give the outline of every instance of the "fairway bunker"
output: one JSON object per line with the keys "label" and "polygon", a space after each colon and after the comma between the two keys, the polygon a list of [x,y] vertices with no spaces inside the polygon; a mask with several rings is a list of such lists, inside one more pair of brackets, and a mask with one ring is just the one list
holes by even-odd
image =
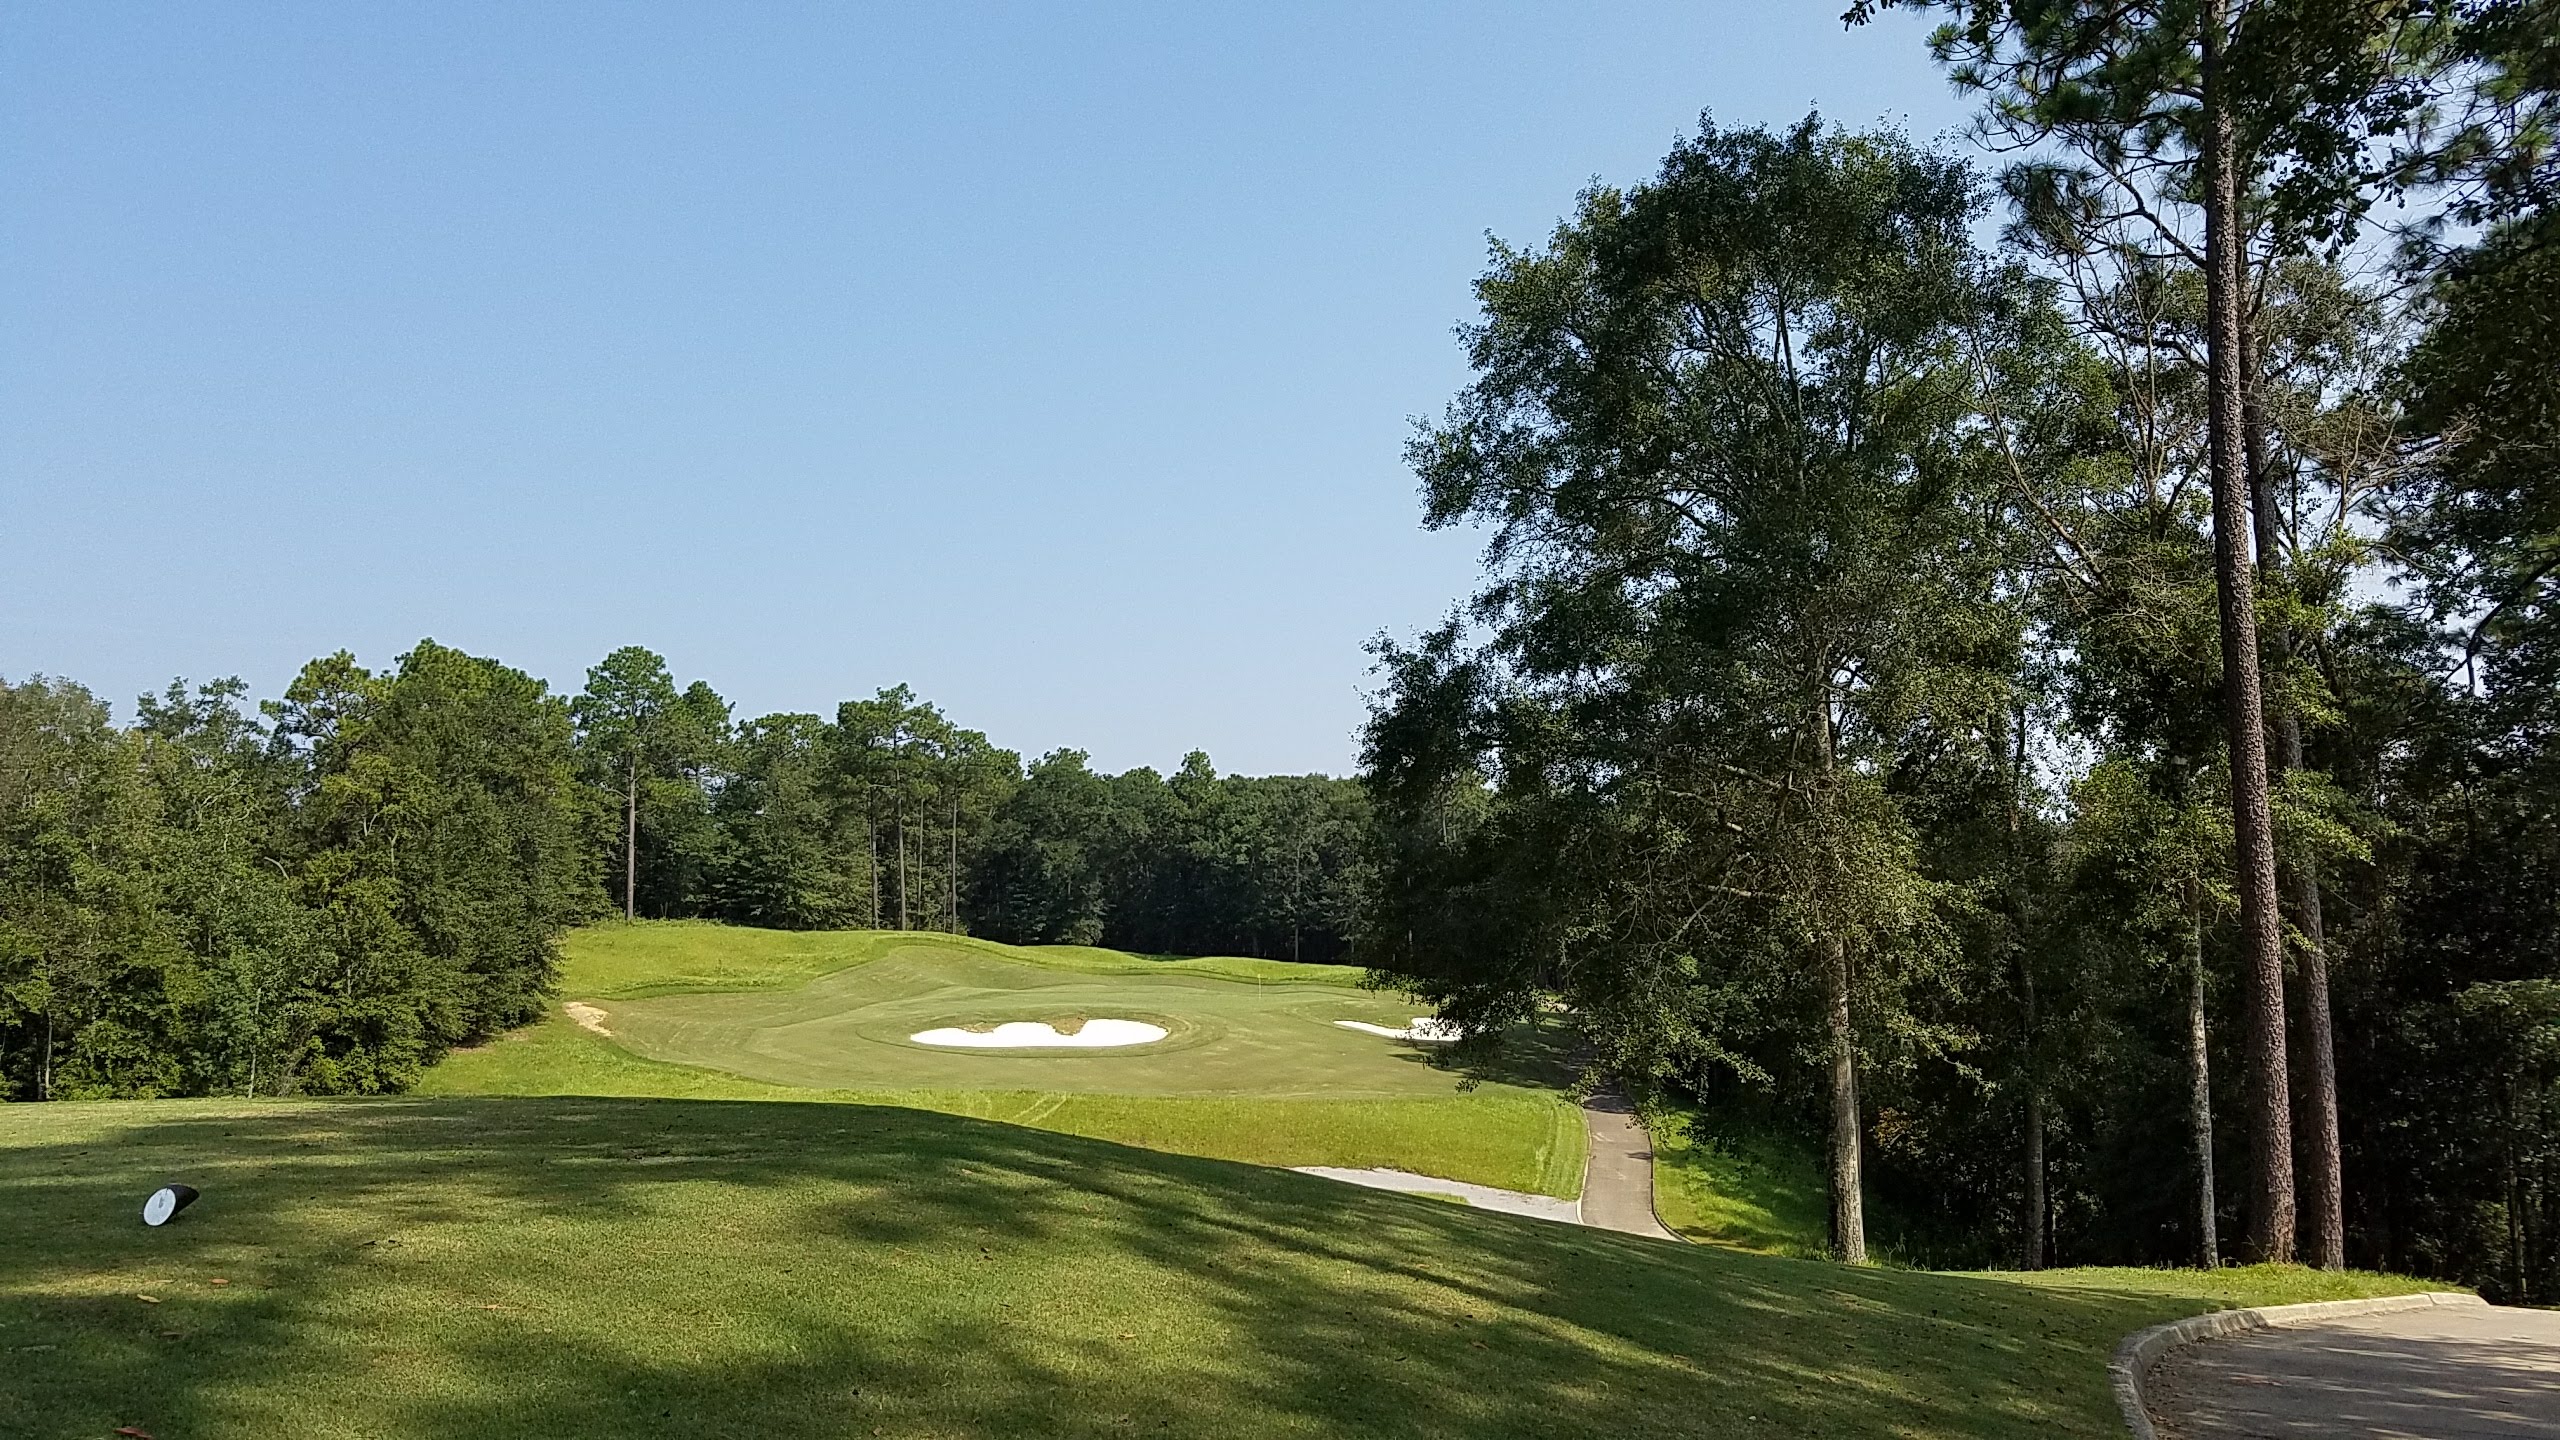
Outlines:
{"label": "fairway bunker", "polygon": [[1072,1032],[1063,1032],[1048,1022],[1004,1022],[985,1030],[945,1027],[916,1032],[908,1038],[915,1043],[941,1047],[991,1049],[1076,1048],[1112,1048],[1152,1044],[1164,1039],[1169,1032],[1163,1027],[1139,1021],[1118,1019],[1089,1019]]}

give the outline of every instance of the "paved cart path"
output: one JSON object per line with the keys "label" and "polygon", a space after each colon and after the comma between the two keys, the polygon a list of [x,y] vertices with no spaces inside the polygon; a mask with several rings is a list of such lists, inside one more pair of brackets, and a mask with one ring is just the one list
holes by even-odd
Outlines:
{"label": "paved cart path", "polygon": [[1589,1138],[1589,1158],[1581,1204],[1581,1219],[1586,1225],[1666,1240],[1678,1238],[1660,1224],[1653,1207],[1653,1153],[1650,1138],[1625,1098],[1605,1091],[1588,1099],[1582,1107]]}
{"label": "paved cart path", "polygon": [[2312,1436],[2402,1440],[2560,1440],[2560,1313],[2496,1307],[2438,1306],[2258,1332],[2189,1345],[2163,1358],[2144,1385],[2148,1406],[2163,1435],[2183,1440],[2287,1440]]}
{"label": "paved cart path", "polygon": [[1668,1240],[1679,1238],[1658,1223],[1652,1204],[1652,1150],[1649,1137],[1624,1098],[1605,1092],[1586,1101],[1582,1109],[1589,1140],[1588,1163],[1579,1200],[1563,1200],[1433,1178],[1385,1168],[1296,1167],[1300,1172],[1374,1188],[1459,1197],[1478,1207]]}

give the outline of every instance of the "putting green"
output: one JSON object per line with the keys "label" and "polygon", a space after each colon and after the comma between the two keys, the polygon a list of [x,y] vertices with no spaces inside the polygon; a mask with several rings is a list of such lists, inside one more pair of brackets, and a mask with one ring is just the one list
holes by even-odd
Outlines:
{"label": "putting green", "polygon": [[[1006,953],[936,937],[891,944],[876,958],[786,989],[581,1002],[616,1041],[651,1059],[713,1068],[778,1084],[828,1089],[1031,1089],[1063,1093],[1294,1098],[1383,1098],[1456,1094],[1469,1076],[1435,1063],[1422,1046],[1343,1028],[1336,1020],[1404,1025],[1414,1013],[1411,1003],[1344,985],[1325,968],[1301,980],[1249,980],[1167,966],[1155,973],[1093,974],[1046,962],[1038,949]],[[1104,1049],[969,1050],[918,1043],[912,1035],[939,1028],[1050,1021],[1067,1028],[1084,1019],[1136,1020],[1168,1031],[1160,1042]]]}

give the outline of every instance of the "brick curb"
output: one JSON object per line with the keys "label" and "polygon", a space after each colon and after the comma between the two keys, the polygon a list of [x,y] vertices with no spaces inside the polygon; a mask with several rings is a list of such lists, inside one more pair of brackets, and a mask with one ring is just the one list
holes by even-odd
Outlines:
{"label": "brick curb", "polygon": [[2471,1293],[2429,1292],[2410,1295],[2218,1311],[2145,1329],[2125,1338],[2109,1363],[2109,1380],[2126,1423],[2135,1440],[2160,1440],[2142,1395],[2142,1381],[2154,1364],[2170,1350],[2194,1342],[2248,1332],[2441,1305],[2483,1306],[2487,1303]]}

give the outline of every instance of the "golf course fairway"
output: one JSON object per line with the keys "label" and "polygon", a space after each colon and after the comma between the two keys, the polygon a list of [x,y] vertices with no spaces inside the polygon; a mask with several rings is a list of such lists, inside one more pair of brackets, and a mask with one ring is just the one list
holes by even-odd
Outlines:
{"label": "golf course fairway", "polygon": [[[2075,1271],[2003,1278],[1851,1268],[1614,1235],[1255,1168],[900,1107],[555,1097],[70,1103],[0,1109],[0,1434],[103,1438],[126,1426],[161,1439],[973,1436],[2106,1436],[2119,1433],[2103,1362],[2128,1330],[2211,1307],[2418,1289],[2417,1283],[2295,1270]],[[163,1230],[139,1222],[141,1198],[170,1180],[198,1186],[203,1198]]]}
{"label": "golf course fairway", "polygon": [[[1401,996],[1361,988],[1359,969],[1239,958],[1156,959],[1088,947],[1020,947],[927,932],[786,932],[675,922],[591,926],[568,937],[560,1001],[544,1021],[443,1061],[417,1089],[425,1095],[567,1094],[756,1099],[828,1099],[901,1104],[1198,1155],[1276,1165],[1378,1166],[1569,1199],[1579,1192],[1586,1141],[1556,1034],[1522,1033],[1498,1073],[1453,1068],[1439,1049],[1345,1029],[1337,1020],[1408,1024],[1417,1008]],[[1167,1029],[1164,1041],[1115,1049],[962,1050],[917,1043],[913,1035],[942,1027],[1125,1018]]]}

